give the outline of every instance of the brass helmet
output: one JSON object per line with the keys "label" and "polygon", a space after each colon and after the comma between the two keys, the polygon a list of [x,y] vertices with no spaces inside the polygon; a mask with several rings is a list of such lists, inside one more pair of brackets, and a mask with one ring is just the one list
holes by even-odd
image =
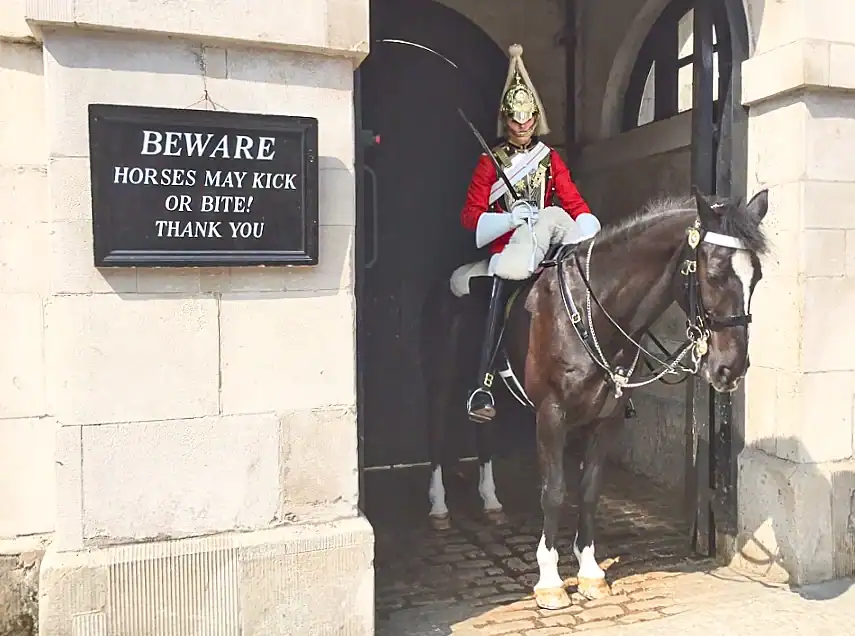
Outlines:
{"label": "brass helmet", "polygon": [[534,134],[540,136],[548,133],[549,129],[542,103],[526,70],[522,58],[523,47],[518,44],[514,44],[509,47],[510,63],[507,77],[501,98],[500,111],[498,123],[498,135],[502,137],[505,133],[505,125],[504,118],[509,118],[523,125],[533,117],[538,117]]}

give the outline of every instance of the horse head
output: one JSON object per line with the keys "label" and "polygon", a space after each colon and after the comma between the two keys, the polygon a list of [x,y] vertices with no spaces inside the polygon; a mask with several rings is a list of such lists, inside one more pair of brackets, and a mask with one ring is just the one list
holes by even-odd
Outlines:
{"label": "horse head", "polygon": [[756,286],[762,277],[761,257],[767,252],[768,244],[761,224],[768,210],[768,190],[759,191],[747,204],[737,200],[719,199],[709,200],[695,188],[694,192],[698,214],[697,222],[687,232],[689,255],[683,265],[682,272],[687,281],[687,291],[681,304],[688,317],[689,337],[695,341],[695,357],[700,360],[705,378],[717,392],[731,392],[736,389],[749,368],[749,332],[751,299]]}

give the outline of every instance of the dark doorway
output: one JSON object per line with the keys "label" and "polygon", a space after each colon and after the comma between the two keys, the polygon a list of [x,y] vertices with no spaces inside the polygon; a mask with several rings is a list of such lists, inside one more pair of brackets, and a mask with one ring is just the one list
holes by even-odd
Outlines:
{"label": "dark doorway", "polygon": [[[460,227],[459,215],[471,173],[481,148],[456,111],[461,107],[488,141],[494,139],[498,104],[507,69],[507,56],[482,30],[458,13],[431,0],[374,0],[371,4],[371,53],[357,71],[357,125],[378,135],[381,143],[357,153],[359,193],[357,224],[361,242],[357,255],[357,366],[360,400],[359,408],[363,466],[371,467],[427,461],[427,440],[424,398],[418,352],[421,306],[429,285],[461,264],[479,258],[472,236]],[[421,48],[381,40],[405,40],[437,51],[456,66]]]}

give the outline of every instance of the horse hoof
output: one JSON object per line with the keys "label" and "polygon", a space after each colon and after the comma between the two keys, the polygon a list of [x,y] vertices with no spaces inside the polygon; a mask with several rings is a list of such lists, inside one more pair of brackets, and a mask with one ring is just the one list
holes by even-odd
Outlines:
{"label": "horse hoof", "polygon": [[484,513],[487,520],[491,523],[495,525],[504,525],[508,523],[507,518],[505,514],[501,508],[490,510],[485,510]]}
{"label": "horse hoof", "polygon": [[560,610],[571,606],[571,599],[563,587],[557,588],[551,588],[535,589],[535,599],[538,607],[547,610]]}
{"label": "horse hoof", "polygon": [[585,598],[589,600],[593,600],[607,597],[611,595],[610,587],[604,578],[579,578],[577,588],[579,593]]}
{"label": "horse hoof", "polygon": [[432,515],[429,517],[430,523],[434,531],[446,531],[451,529],[451,522],[449,513],[442,515]]}

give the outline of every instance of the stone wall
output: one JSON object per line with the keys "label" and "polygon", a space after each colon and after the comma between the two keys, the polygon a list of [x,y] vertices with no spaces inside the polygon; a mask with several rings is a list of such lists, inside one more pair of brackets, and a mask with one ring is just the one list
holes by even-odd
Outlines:
{"label": "stone wall", "polygon": [[770,188],[770,224],[775,248],[756,296],[752,332],[752,367],[746,386],[746,450],[740,461],[740,533],[735,550],[738,565],[778,578],[802,583],[855,574],[855,541],[853,535],[855,480],[855,450],[853,444],[855,389],[855,340],[850,324],[855,305],[855,171],[849,158],[855,134],[855,38],[849,26],[855,16],[855,9],[843,2],[794,0],[786,3],[766,3],[762,11],[762,27],[755,56],[744,65],[744,101],[750,105],[749,154],[749,190],[762,186]]}

